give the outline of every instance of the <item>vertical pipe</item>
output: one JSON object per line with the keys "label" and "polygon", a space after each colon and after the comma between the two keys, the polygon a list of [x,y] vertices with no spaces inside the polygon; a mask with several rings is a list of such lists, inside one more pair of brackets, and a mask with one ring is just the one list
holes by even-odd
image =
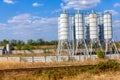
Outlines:
{"label": "vertical pipe", "polygon": [[106,42],[106,47],[105,50],[106,48],[105,53],[105,57],[107,55],[108,49],[108,41],[106,40],[105,44]]}
{"label": "vertical pipe", "polygon": [[93,48],[92,50],[93,44],[92,39],[91,41],[91,47],[90,58],[92,58],[92,54]]}
{"label": "vertical pipe", "polygon": [[72,20],[72,40],[73,38],[72,43],[73,47],[72,45],[73,49],[73,53],[72,53],[74,56],[75,52],[75,41],[76,43],[75,38],[75,19],[73,15]]}

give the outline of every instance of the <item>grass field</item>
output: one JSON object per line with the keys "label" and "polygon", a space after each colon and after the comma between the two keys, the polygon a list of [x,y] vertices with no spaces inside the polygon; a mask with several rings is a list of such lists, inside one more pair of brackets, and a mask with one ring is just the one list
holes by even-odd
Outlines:
{"label": "grass field", "polygon": [[[120,71],[116,71],[118,72],[106,72],[102,73],[102,72],[98,74],[91,74],[87,72],[86,73],[82,73],[76,76],[71,76],[73,77],[69,76],[71,77],[65,77],[62,79],[56,79],[56,80],[120,80]],[[13,72],[13,74],[12,75],[8,75],[6,74],[0,78],[0,80],[55,80],[55,79],[52,79],[46,78],[46,76],[41,76],[43,77],[31,74],[27,75],[26,73],[21,73],[23,74],[15,75],[17,74]]]}
{"label": "grass field", "polygon": [[96,65],[95,67],[93,66],[89,67],[85,67],[81,68],[82,67],[74,68],[76,67],[71,68],[67,67],[62,69],[54,69],[54,68],[50,70],[40,71],[42,70],[26,71],[21,72],[17,71],[9,72],[5,72],[1,73],[0,71],[0,80],[119,80],[120,76],[119,77],[120,73],[120,67],[118,65],[120,62],[120,60],[119,59],[115,61],[114,60],[110,60],[110,61],[106,59],[107,60],[102,59],[98,59],[94,61],[89,60],[82,62],[83,61],[75,62],[60,62],[44,63],[40,62],[36,63],[29,63],[21,62],[5,61],[1,61],[0,64],[0,70],[8,69],[12,69],[27,68],[33,68],[46,67],[61,66],[62,65],[66,66],[70,66],[68,65],[74,66],[79,65],[77,66],[88,65]]}
{"label": "grass field", "polygon": [[70,61],[66,62],[68,61],[64,62],[33,62],[35,63],[28,62],[24,62],[10,61],[0,61],[0,70],[5,69],[13,69],[26,68],[33,68],[46,67],[59,66],[67,66],[72,65],[70,66],[83,65],[92,65],[96,64],[100,61],[104,61],[102,60],[95,60],[97,61],[89,60],[85,60],[87,61],[82,62],[84,61],[80,61],[72,62],[73,61],[69,62]]}

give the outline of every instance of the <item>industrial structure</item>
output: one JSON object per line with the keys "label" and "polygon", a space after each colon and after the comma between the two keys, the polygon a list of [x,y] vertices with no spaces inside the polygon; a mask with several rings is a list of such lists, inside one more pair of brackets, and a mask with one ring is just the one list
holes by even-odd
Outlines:
{"label": "industrial structure", "polygon": [[66,49],[70,56],[71,52],[70,54],[70,48],[69,35],[69,14],[65,12],[63,13],[62,13],[58,19],[58,40],[59,38],[58,47],[58,53],[60,56],[60,52],[61,53],[64,46],[65,44],[66,48]]}
{"label": "industrial structure", "polygon": [[106,54],[111,51],[109,50],[112,50],[112,46],[114,46],[114,51],[113,52],[117,54],[118,53],[119,53],[116,46],[114,41],[112,37],[113,37],[112,26],[112,15],[108,12],[106,12],[103,17],[104,27],[104,37],[105,49],[106,49],[105,52]]}
{"label": "industrial structure", "polygon": [[[73,28],[72,29],[75,29],[73,30],[73,36],[74,38],[73,38],[73,44],[74,46],[73,46],[73,54],[75,54],[75,53],[83,52],[83,54],[88,54],[88,49],[87,49],[87,45],[86,45],[85,38],[84,38],[84,23],[83,23],[83,14],[79,12],[79,9],[77,13],[75,13],[75,15],[72,17],[72,24],[73,24]],[[81,46],[81,49],[79,49],[79,46]],[[75,45],[74,45],[75,44]]]}
{"label": "industrial structure", "polygon": [[[112,32],[113,34],[112,27],[112,16],[109,12],[99,13],[95,13],[93,10],[91,13],[83,14],[78,10],[77,13],[76,13],[73,15],[66,13],[66,11],[63,12],[58,19],[58,54],[59,56],[62,52],[63,51],[67,51],[69,55],[80,54],[88,55],[92,55],[95,51],[99,49],[100,50],[106,54],[114,52],[113,53],[119,54],[119,53],[113,39]],[[72,33],[72,38],[70,38],[70,33]],[[72,23],[72,25],[69,24]],[[71,31],[69,30],[72,29]],[[71,43],[72,41],[72,45]]]}

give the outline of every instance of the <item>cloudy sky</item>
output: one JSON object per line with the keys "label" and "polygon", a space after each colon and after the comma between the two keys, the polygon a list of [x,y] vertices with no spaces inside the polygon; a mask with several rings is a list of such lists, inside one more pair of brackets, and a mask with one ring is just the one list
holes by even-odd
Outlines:
{"label": "cloudy sky", "polygon": [[80,9],[82,13],[83,12],[89,12],[92,10],[96,11],[97,12],[102,12],[106,11],[106,10],[111,12],[113,16],[113,31],[114,29],[113,35],[115,40],[120,40],[120,35],[119,37],[120,31],[120,1],[118,0],[0,0],[0,40],[7,39],[9,40],[14,39],[26,40],[31,39],[35,39],[42,38],[45,40],[57,40],[57,18],[62,11],[63,9],[67,9],[68,12],[75,12],[76,9]]}

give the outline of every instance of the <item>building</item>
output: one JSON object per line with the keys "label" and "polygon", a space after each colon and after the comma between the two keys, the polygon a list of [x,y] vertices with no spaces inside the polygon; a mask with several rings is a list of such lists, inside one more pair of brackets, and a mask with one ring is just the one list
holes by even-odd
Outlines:
{"label": "building", "polygon": [[7,49],[3,46],[0,46],[0,55],[1,55],[5,54],[6,50]]}

